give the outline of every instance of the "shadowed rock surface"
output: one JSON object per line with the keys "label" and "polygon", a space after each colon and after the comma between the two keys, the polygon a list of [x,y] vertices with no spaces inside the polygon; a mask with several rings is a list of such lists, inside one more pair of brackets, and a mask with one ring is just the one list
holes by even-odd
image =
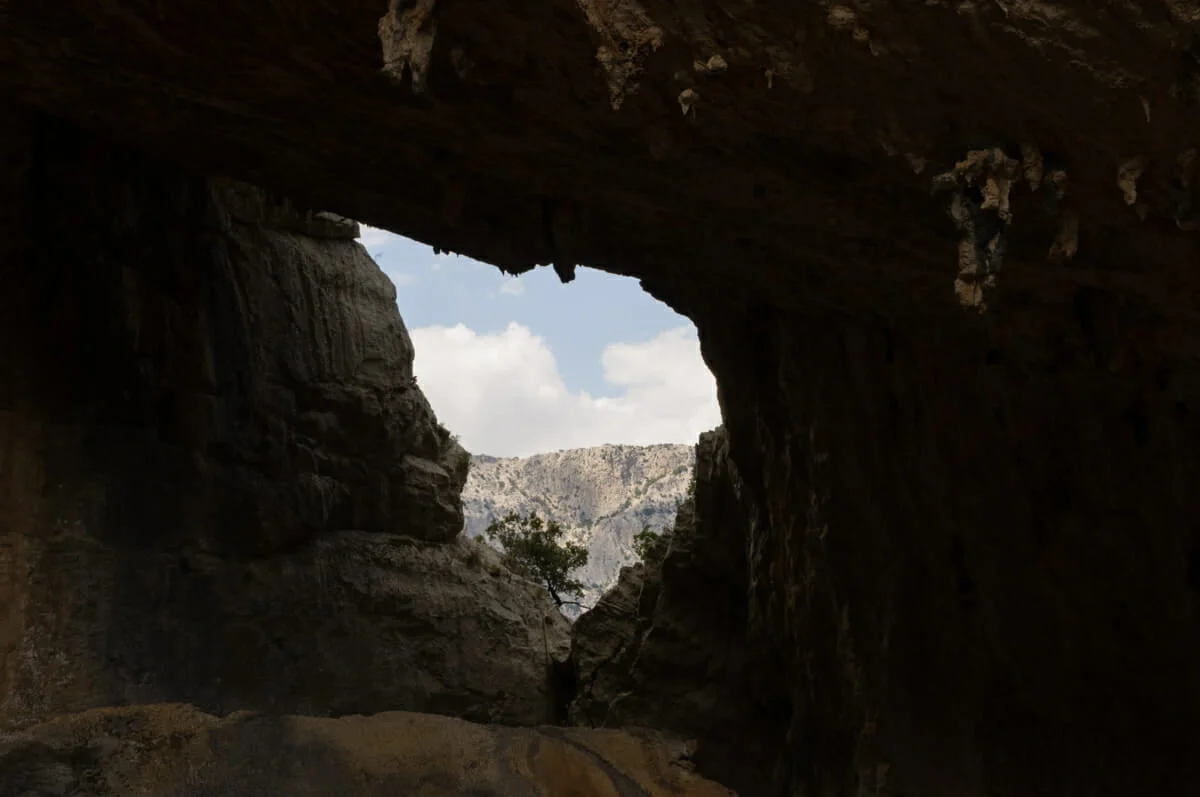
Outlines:
{"label": "shadowed rock surface", "polygon": [[568,712],[571,722],[590,727],[652,726],[698,740],[696,764],[744,795],[757,794],[782,777],[771,769],[782,763],[779,759],[790,710],[788,696],[757,677],[764,665],[748,642],[746,540],[746,513],[738,502],[729,471],[724,429],[703,434],[696,448],[696,493],[680,509],[667,547],[635,566],[623,568],[616,586],[592,610],[579,617],[572,630],[572,658],[579,687]]}
{"label": "shadowed rock surface", "polygon": [[446,797],[733,797],[729,791],[693,773],[686,744],[649,732],[624,732],[550,728],[522,729],[477,725],[454,719],[401,712],[330,719],[261,716],[244,711],[219,720],[185,705],[156,705],[123,709],[104,709],[63,717],[18,734],[0,735],[0,797],[123,797],[134,794],[161,797],[258,797],[262,795],[310,795]]}
{"label": "shadowed rock surface", "polygon": [[[218,714],[243,709],[324,716],[374,712],[394,707],[493,722],[525,725],[555,721],[559,696],[551,691],[550,669],[568,655],[568,623],[540,591],[500,567],[498,554],[471,541],[437,544],[386,534],[342,532],[321,537],[293,553],[241,562],[194,554],[179,558],[150,551],[123,553],[112,592],[97,593],[102,608],[121,623],[89,630],[106,633],[105,665],[73,638],[63,639],[49,622],[29,625],[18,649],[14,685],[2,704],[4,725],[18,727],[82,707],[185,699]],[[97,573],[63,568],[55,571],[57,594],[71,594],[70,580],[95,584]]]}
{"label": "shadowed rock surface", "polygon": [[[698,325],[703,353],[717,378],[738,502],[746,512],[747,646],[756,653],[755,683],[787,694],[792,711],[769,793],[959,795],[1190,793],[1200,778],[1200,342],[1198,206],[1196,2],[1169,2],[750,2],[746,0],[462,1],[290,0],[221,10],[199,0],[9,1],[0,13],[0,91],[6,99],[0,177],[6,192],[25,178],[21,103],[212,175],[227,174],[325,209],[517,270],[551,262],[566,279],[578,263],[631,275]],[[3,202],[3,269],[24,261],[30,229],[38,259],[0,296],[0,406],[6,407],[0,504],[6,527],[0,633],[16,640],[29,581],[45,584],[61,566],[40,553],[54,535],[73,535],[78,512],[104,513],[106,530],[164,535],[227,504],[207,498],[164,514],[159,493],[140,476],[170,465],[141,454],[111,490],[86,490],[95,471],[119,472],[121,451],[90,410],[100,397],[144,396],[136,359],[100,360],[107,326],[80,321],[122,307],[109,289],[60,306],[46,297],[88,290],[163,235],[180,242],[170,263],[190,263],[208,248],[186,224],[125,227],[121,258],[53,220],[90,200],[92,189],[68,182],[45,190],[39,210]],[[287,501],[261,503],[264,520],[230,523],[219,547],[273,550],[296,524]],[[168,208],[186,192],[98,196],[105,209]],[[85,628],[109,628],[109,619],[88,617],[90,594],[57,591]],[[164,338],[161,347],[180,365],[196,357],[188,338]],[[75,426],[49,435],[42,423],[74,413]],[[37,144],[48,155],[70,145],[50,137]],[[181,281],[204,270],[152,273]],[[219,382],[218,396],[236,395],[236,382]],[[242,361],[219,348],[213,362]]]}
{"label": "shadowed rock surface", "polygon": [[469,542],[453,542],[463,523],[459,498],[467,460],[412,382],[412,348],[395,305],[394,289],[354,238],[356,225],[329,214],[313,214],[245,185],[194,176],[45,119],[9,119],[3,150],[16,168],[5,172],[3,275],[11,290],[0,296],[0,591],[0,728],[95,706],[185,699],[212,711],[255,709],[324,715],[401,708],[515,723],[545,722],[555,717],[548,675],[551,658],[565,656],[566,624],[548,601],[499,571],[494,555]]}

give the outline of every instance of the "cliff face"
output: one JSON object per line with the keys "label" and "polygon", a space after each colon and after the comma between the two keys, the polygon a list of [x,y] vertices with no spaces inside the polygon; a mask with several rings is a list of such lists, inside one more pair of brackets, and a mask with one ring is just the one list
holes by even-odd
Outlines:
{"label": "cliff face", "polygon": [[[752,3],[742,0],[381,3],[375,0],[243,4],[220,15],[201,0],[40,3],[11,0],[0,15],[0,94],[210,174],[225,174],[515,271],[551,262],[566,279],[578,262],[641,278],[646,288],[694,320],[720,393],[738,502],[746,511],[747,646],[762,653],[754,680],[789,696],[785,785],[794,793],[952,795],[1188,793],[1196,781],[1200,679],[1200,461],[1197,230],[1197,53],[1194,3],[982,2]],[[171,263],[191,264],[211,243],[165,213],[188,192],[149,191],[158,225],[111,228],[125,247],[115,251],[47,224],[101,199],[106,214],[126,204],[71,183],[42,197],[42,211],[7,202],[0,247],[25,252],[13,212],[29,212],[45,246],[3,296],[4,518],[3,634],[11,640],[35,582],[78,614],[106,611],[77,578],[53,587],[44,581],[79,558],[50,566],[42,551],[51,529],[72,546],[79,512],[169,540],[185,519],[222,511],[244,519],[212,533],[219,549],[271,550],[291,535],[270,518],[300,512],[286,499],[239,503],[236,488],[170,512],[146,475],[184,466],[114,442],[101,423],[46,430],[99,408],[122,408],[146,395],[136,359],[103,360],[106,326],[77,322],[125,306],[109,289],[51,311],[121,263],[140,263],[154,240],[178,240]],[[162,361],[179,368],[203,360],[188,337],[162,339]],[[4,190],[24,179],[20,157],[5,153]],[[120,474],[106,491],[58,487],[90,484],[95,472]],[[186,284],[199,269],[148,272]],[[41,139],[42,152],[72,151],[69,142]],[[101,649],[104,641],[78,632],[80,648]]]}
{"label": "cliff face", "polygon": [[570,722],[589,727],[612,728],[627,726],[656,727],[699,742],[694,756],[698,766],[745,795],[767,794],[787,781],[783,741],[790,712],[789,695],[775,690],[779,683],[761,680],[765,662],[748,638],[747,514],[738,500],[728,462],[727,440],[723,428],[702,435],[696,450],[696,495],[681,506],[666,550],[621,571],[617,585],[575,623],[572,633],[572,659],[578,689],[569,710]]}
{"label": "cliff face", "polygon": [[514,511],[523,514],[533,512],[544,519],[559,522],[570,540],[587,545],[589,556],[587,565],[574,574],[586,585],[581,603],[592,607],[606,590],[614,585],[620,568],[636,559],[632,546],[633,536],[648,524],[657,532],[673,525],[677,506],[685,496],[693,468],[694,447],[679,445],[633,446],[609,445],[515,458],[474,457],[462,496],[467,536],[481,535],[493,519]]}
{"label": "cliff face", "polygon": [[[794,716],[790,737],[799,780],[843,791],[858,783],[905,792],[937,794],[971,790],[1016,793],[1019,784],[1103,794],[1138,791],[1151,781],[1179,789],[1196,776],[1200,690],[1196,493],[1186,486],[1197,471],[1196,366],[1165,351],[1131,350],[1147,330],[1130,316],[1130,305],[1102,291],[1082,290],[1064,315],[1015,308],[986,335],[972,335],[954,344],[936,339],[931,328],[755,311],[708,333],[706,352],[722,375],[731,453],[750,518],[751,634],[754,643],[803,678],[779,674],[791,686]],[[772,341],[748,358],[747,340]]]}
{"label": "cliff face", "polygon": [[[1150,781],[1180,788],[1196,773],[1197,551],[1190,522],[1196,497],[1174,474],[1194,468],[1195,421],[1189,408],[1193,366],[1177,360],[1112,362],[1121,311],[1097,293],[1084,293],[1074,308],[1078,329],[1025,316],[1003,332],[1011,349],[985,349],[986,338],[935,345],[882,323],[803,319],[759,309],[704,336],[705,352],[721,379],[733,484],[748,524],[727,524],[726,533],[744,538],[749,589],[747,639],[756,683],[785,685],[786,748],[779,758],[783,782],[817,784],[839,795],[863,787],[913,794],[1016,793],[1018,783],[1099,794],[1139,791]],[[610,631],[586,615],[575,627],[582,672],[628,628],[699,626],[711,614],[706,605],[628,609],[629,598],[613,595],[601,605],[618,618]],[[618,706],[648,701],[670,684],[627,660],[594,667],[593,704],[626,692]],[[691,722],[720,715],[706,702]],[[1034,340],[1059,340],[1051,354],[1034,345]],[[799,406],[808,424],[792,427]],[[697,735],[724,739],[712,726]]]}
{"label": "cliff face", "polygon": [[404,708],[515,722],[544,722],[553,716],[546,668],[565,646],[565,624],[550,604],[517,581],[492,576],[496,561],[473,543],[452,543],[463,522],[459,498],[468,457],[439,424],[412,380],[412,348],[396,308],[393,288],[354,238],[357,226],[333,215],[310,213],[242,184],[200,177],[29,114],[5,118],[4,242],[0,323],[0,727],[26,724],[66,711],[103,705],[185,699],[216,712],[246,708],[325,714]]}

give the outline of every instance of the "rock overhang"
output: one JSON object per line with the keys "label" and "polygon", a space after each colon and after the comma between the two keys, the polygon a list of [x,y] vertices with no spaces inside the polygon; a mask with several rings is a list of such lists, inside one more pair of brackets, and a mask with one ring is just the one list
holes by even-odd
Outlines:
{"label": "rock overhang", "polygon": [[519,272],[537,264],[588,265],[643,278],[650,290],[686,312],[705,297],[742,297],[790,307],[823,305],[895,315],[954,313],[963,216],[934,182],[980,151],[999,150],[1020,163],[1031,150],[1066,177],[1065,198],[1053,207],[1043,186],[1015,179],[999,289],[1057,303],[1088,284],[1129,292],[1173,315],[1194,313],[1168,285],[1188,278],[1170,264],[1191,252],[1193,161],[1188,158],[1197,60],[1185,9],[1094,8],[1078,2],[807,4],[616,2],[485,3],[468,0],[263,4],[217,14],[206,4],[104,0],[76,7],[14,2],[0,21],[0,93],[206,171],[234,175],[336,212]]}
{"label": "rock overhang", "polygon": [[[1195,614],[1197,396],[1193,115],[1196,83],[1189,7],[1011,1],[864,5],[692,2],[409,2],[394,8],[413,15],[398,81],[385,74],[379,31],[387,3],[294,1],[215,12],[195,1],[98,0],[69,7],[10,1],[0,16],[0,94],[176,162],[253,182],[296,200],[517,271],[536,263],[587,264],[640,278],[650,292],[693,317],[720,389],[733,481],[748,518],[748,648],[771,654],[754,669],[765,692],[792,704],[780,780],[841,794],[882,787],[913,794],[1026,793],[1030,787],[1101,794],[1134,793],[1148,781],[1189,784],[1198,696]],[[413,58],[424,84],[413,93]]]}

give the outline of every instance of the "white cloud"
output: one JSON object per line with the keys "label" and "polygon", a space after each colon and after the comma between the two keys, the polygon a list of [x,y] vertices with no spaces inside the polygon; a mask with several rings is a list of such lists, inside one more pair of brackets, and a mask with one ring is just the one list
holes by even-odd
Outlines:
{"label": "white cloud", "polygon": [[499,294],[517,297],[522,296],[525,292],[525,285],[516,277],[510,277],[504,280],[499,290]]}
{"label": "white cloud", "polygon": [[372,252],[377,248],[395,239],[396,236],[389,232],[360,223],[360,234],[358,239],[362,245]]}
{"label": "white cloud", "polygon": [[415,370],[421,387],[444,424],[462,437],[463,444],[471,452],[510,456],[611,443],[642,444],[695,441],[699,433],[720,424],[714,379],[701,359],[697,337],[690,326],[669,330],[643,343],[619,343],[608,346],[602,356],[605,380],[621,392],[615,397],[593,397],[585,392],[571,393],[563,383],[553,354],[544,341],[513,321],[502,333],[478,334],[464,325],[417,328],[411,333],[416,349]]}
{"label": "white cloud", "polygon": [[385,272],[397,288],[407,287],[418,283],[420,280],[418,276],[405,272],[395,271],[388,269],[384,269]]}

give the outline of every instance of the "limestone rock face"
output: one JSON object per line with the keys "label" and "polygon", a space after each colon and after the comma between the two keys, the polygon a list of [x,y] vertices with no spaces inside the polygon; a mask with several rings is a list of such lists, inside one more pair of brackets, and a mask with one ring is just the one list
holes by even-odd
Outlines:
{"label": "limestone rock face", "polygon": [[499,570],[494,555],[456,537],[463,523],[459,498],[467,457],[438,422],[411,378],[412,347],[395,306],[394,289],[356,241],[356,225],[331,215],[311,213],[245,185],[195,176],[48,120],[14,114],[4,118],[3,230],[0,269],[7,284],[22,287],[0,295],[0,725],[24,725],[59,713],[104,705],[185,699],[213,712],[247,708],[318,715],[410,708],[519,724],[554,719],[547,670],[565,654],[565,624],[548,602]]}
{"label": "limestone rock face", "polygon": [[468,797],[732,797],[734,793],[693,773],[686,744],[654,733],[549,728],[522,729],[477,725],[455,719],[400,712],[332,719],[262,716],[243,711],[220,720],[185,705],[165,705],[99,710],[64,717],[0,739],[0,797],[111,797],[136,794],[154,797],[258,797],[262,795]]}
{"label": "limestone rock face", "polygon": [[588,546],[588,564],[575,573],[585,586],[581,603],[592,607],[615,582],[621,567],[637,559],[632,547],[633,536],[649,524],[656,532],[673,525],[677,507],[686,494],[693,468],[695,447],[686,445],[608,445],[514,458],[474,456],[462,496],[467,536],[481,535],[492,520],[513,511],[523,514],[532,512],[562,525],[569,540]]}
{"label": "limestone rock face", "polygon": [[572,722],[589,727],[651,726],[697,739],[696,764],[745,795],[767,794],[785,776],[777,772],[789,708],[786,696],[770,693],[774,685],[760,682],[755,651],[747,643],[747,601],[746,516],[736,497],[728,467],[726,436],[723,429],[702,435],[696,451],[696,496],[681,507],[665,554],[621,571],[617,585],[592,610],[582,615],[572,629],[572,659],[576,668],[577,694],[568,712]]}

